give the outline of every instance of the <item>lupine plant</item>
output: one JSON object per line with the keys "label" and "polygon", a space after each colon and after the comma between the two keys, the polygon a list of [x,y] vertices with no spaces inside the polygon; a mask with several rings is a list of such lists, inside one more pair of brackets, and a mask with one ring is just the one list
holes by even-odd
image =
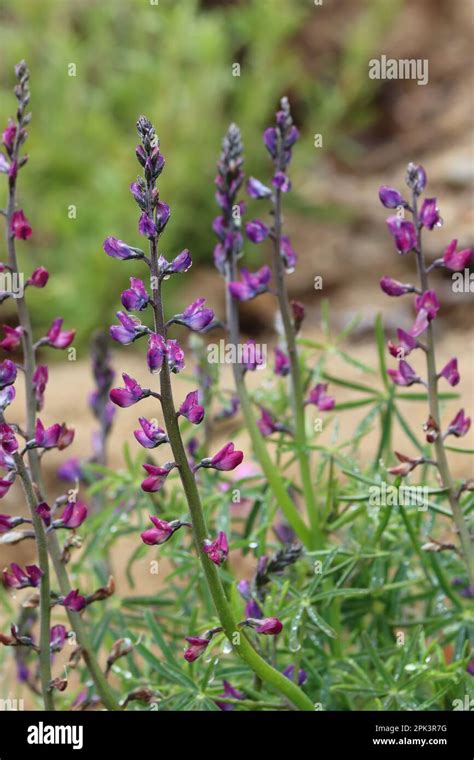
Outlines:
{"label": "lupine plant", "polygon": [[[472,253],[452,242],[440,258],[427,265],[422,247],[422,230],[434,230],[441,222],[434,198],[418,203],[427,181],[422,167],[408,166],[409,200],[388,186],[380,189],[380,200],[395,213],[387,222],[398,251],[416,257],[419,283],[400,283],[385,275],[380,284],[387,296],[414,296],[415,315],[412,330],[398,329],[387,350],[398,362],[397,369],[386,369],[384,328],[379,315],[375,325],[378,371],[344,351],[344,342],[356,325],[356,319],[335,337],[326,301],[321,304],[322,339],[318,343],[303,334],[306,307],[288,296],[297,260],[284,210],[292,185],[290,161],[300,135],[285,97],[262,139],[271,165],[267,182],[245,174],[243,142],[239,128],[232,123],[224,137],[215,180],[215,197],[220,210],[212,225],[217,238],[213,260],[225,283],[225,315],[216,315],[197,292],[186,308],[175,308],[169,280],[192,283],[192,254],[186,249],[165,256],[163,239],[172,215],[156,184],[166,164],[154,126],[144,115],[137,120],[139,175],[129,188],[138,209],[136,242],[107,237],[102,249],[109,258],[134,268],[109,335],[120,346],[134,345],[143,361],[143,374],[136,378],[124,371],[118,383],[104,334],[92,341],[93,391],[87,402],[98,423],[90,457],[61,461],[58,478],[72,486],[65,494],[45,481],[42,464],[49,451],[69,448],[75,435],[68,426],[48,420],[46,403],[49,372],[42,355],[51,348],[68,351],[75,334],[55,318],[46,336],[34,338],[27,301],[28,287],[45,288],[49,275],[40,265],[28,275],[21,294],[13,287],[24,280],[17,254],[27,257],[35,233],[17,199],[17,181],[25,167],[29,92],[26,64],[16,66],[18,114],[4,129],[0,168],[7,181],[5,288],[0,298],[16,307],[19,325],[6,325],[0,347],[9,355],[0,364],[0,496],[8,499],[21,481],[29,513],[0,515],[0,544],[34,543],[37,558],[30,564],[11,563],[3,572],[5,609],[13,627],[0,635],[1,655],[14,651],[18,678],[47,709],[170,710],[409,710],[450,709],[470,691],[474,671],[469,606],[473,591],[469,520],[473,505],[472,482],[451,477],[447,456],[460,450],[449,443],[468,434],[471,420],[461,408],[449,423],[443,422],[443,404],[458,395],[437,385],[459,383],[457,359],[436,368],[434,328],[440,305],[427,277],[437,269],[464,270]],[[242,336],[240,310],[261,295],[274,300],[276,337],[271,366],[266,368],[266,347]],[[111,432],[115,412],[136,408],[138,417],[123,448],[124,467],[110,468],[107,453],[120,448]],[[415,478],[423,491],[415,506],[382,504],[383,491]],[[211,336],[225,333],[233,371],[229,388],[211,358]],[[429,409],[421,439],[405,416],[403,405],[428,401]],[[341,439],[337,420],[345,409],[366,410],[350,435]],[[254,244],[262,256],[254,272],[240,263]],[[397,424],[411,448],[393,452],[392,433]],[[362,444],[369,435],[379,436],[375,456],[368,461]],[[26,411],[22,416],[15,394],[21,376],[24,380]],[[245,217],[254,204],[269,210],[269,218]],[[416,369],[405,359],[412,351],[427,363]],[[127,590],[115,591],[117,562]],[[65,666],[72,679],[58,665],[69,644],[73,645]],[[453,542],[442,538],[445,527],[455,526]],[[11,595],[19,593],[22,607],[16,613]],[[339,401],[338,389],[358,395]],[[365,378],[348,376],[347,367]]]}

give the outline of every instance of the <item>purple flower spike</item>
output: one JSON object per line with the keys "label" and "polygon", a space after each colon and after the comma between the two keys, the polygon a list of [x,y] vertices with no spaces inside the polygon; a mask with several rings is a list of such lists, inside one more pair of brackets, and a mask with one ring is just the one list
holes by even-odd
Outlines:
{"label": "purple flower spike", "polygon": [[451,434],[457,437],[462,437],[466,435],[470,428],[471,424],[471,418],[465,416],[464,409],[461,409],[449,424],[446,434],[447,436]]}
{"label": "purple flower spike", "polygon": [[324,383],[319,383],[311,390],[308,399],[308,403],[316,405],[320,411],[328,411],[334,408],[335,404],[335,398],[326,394],[328,384]]}
{"label": "purple flower spike", "polygon": [[401,296],[405,294],[410,293],[414,291],[414,286],[409,284],[405,284],[395,280],[387,276],[383,276],[380,281],[380,286],[383,292],[390,296],[395,297]]}
{"label": "purple flower spike", "polygon": [[439,211],[436,205],[436,198],[428,198],[424,200],[419,215],[419,220],[422,225],[431,230],[436,226],[439,227],[443,225],[443,221],[439,214]]}
{"label": "purple flower spike", "polygon": [[285,376],[289,374],[290,370],[290,361],[288,357],[280,348],[276,347],[274,350],[275,356],[275,361],[274,370],[275,374],[281,376]]}
{"label": "purple flower spike", "polygon": [[58,349],[64,349],[70,346],[74,339],[76,332],[75,330],[60,331],[63,323],[63,318],[56,318],[49,329],[46,337],[48,346]]}
{"label": "purple flower spike", "polygon": [[112,325],[109,329],[110,336],[116,341],[123,345],[129,345],[142,336],[147,332],[147,328],[143,325],[137,317],[129,315],[122,311],[118,311],[116,315],[120,323],[119,325]]}
{"label": "purple flower spike", "polygon": [[439,374],[439,377],[444,377],[451,386],[455,386],[459,383],[460,379],[460,374],[458,368],[457,358],[452,358],[444,367]]}
{"label": "purple flower spike", "polygon": [[250,273],[248,269],[242,267],[241,272],[242,281],[238,282],[230,282],[228,286],[230,294],[237,300],[242,301],[251,300],[260,294],[266,292],[271,278],[271,271],[269,267],[265,265],[254,273]]}
{"label": "purple flower spike", "polygon": [[162,467],[149,464],[144,464],[143,467],[148,474],[148,477],[143,480],[141,484],[142,490],[149,493],[153,493],[158,491],[162,488],[169,473],[172,469],[176,467],[176,463],[167,463]]}
{"label": "purple flower spike", "polygon": [[247,192],[252,198],[261,199],[269,197],[272,195],[272,190],[266,186],[261,182],[257,179],[253,177],[249,177],[248,181],[246,186]]}
{"label": "purple flower spike", "polygon": [[178,520],[170,522],[160,519],[154,516],[150,515],[150,519],[155,526],[141,533],[142,542],[148,545],[161,545],[168,541],[171,537],[180,527],[184,526],[191,527],[189,523],[184,523]]}
{"label": "purple flower spike", "polygon": [[184,657],[187,662],[193,662],[200,657],[207,648],[211,640],[207,638],[197,637],[186,637],[186,641],[191,645],[184,651]]}
{"label": "purple flower spike", "polygon": [[379,198],[382,204],[387,208],[393,209],[402,206],[406,206],[406,203],[401,194],[397,190],[387,186],[381,186],[379,190]]}
{"label": "purple flower spike", "polygon": [[273,186],[279,190],[284,193],[291,191],[291,183],[290,179],[286,176],[284,172],[278,171],[274,176],[272,180]]}
{"label": "purple flower spike", "polygon": [[114,237],[107,237],[103,244],[103,249],[108,256],[119,260],[140,259],[144,257],[144,253],[139,249],[129,246],[121,240]]}
{"label": "purple flower spike", "polygon": [[387,219],[386,222],[390,232],[394,238],[398,253],[403,254],[415,249],[417,245],[417,237],[416,230],[412,222],[404,220],[395,215]]}
{"label": "purple flower spike", "polygon": [[6,588],[22,589],[28,587],[38,587],[42,576],[44,574],[42,570],[35,565],[29,565],[25,567],[25,570],[15,563],[10,564],[11,573],[7,569],[3,570],[3,583]]}
{"label": "purple flower spike", "polygon": [[270,232],[269,228],[260,220],[256,219],[246,223],[245,227],[247,236],[250,241],[256,244],[263,242],[268,236]]}
{"label": "purple flower spike", "polygon": [[217,537],[214,541],[206,540],[203,546],[203,550],[208,556],[213,563],[219,566],[227,559],[229,548],[227,538],[225,532],[220,531]]}
{"label": "purple flower spike", "polygon": [[78,502],[71,502],[67,504],[61,517],[58,521],[57,527],[64,527],[70,529],[75,529],[81,526],[87,517],[88,511],[86,505],[82,502],[76,501]]}
{"label": "purple flower spike", "polygon": [[150,395],[150,390],[142,388],[137,381],[124,372],[122,376],[124,382],[125,388],[115,388],[111,390],[109,396],[111,401],[119,407],[126,408],[136,403]]}
{"label": "purple flower spike", "polygon": [[202,461],[200,466],[207,468],[211,468],[223,471],[229,471],[235,469],[243,461],[243,452],[235,449],[234,443],[230,442],[220,449],[217,454],[211,458],[207,458]]}
{"label": "purple flower spike", "polygon": [[187,394],[185,400],[181,405],[179,409],[179,414],[187,418],[192,424],[200,424],[204,417],[205,411],[203,406],[199,405],[198,400],[199,391],[195,390]]}
{"label": "purple flower spike", "polygon": [[18,450],[18,443],[15,436],[13,429],[9,425],[5,423],[0,423],[0,447],[3,452],[8,455],[12,454]]}
{"label": "purple flower spike", "polygon": [[442,262],[446,268],[452,271],[462,271],[467,265],[472,255],[472,249],[464,249],[460,251],[457,251],[457,240],[453,240],[447,247],[444,252]]}
{"label": "purple flower spike", "polygon": [[139,420],[142,430],[134,430],[134,435],[139,444],[145,448],[151,449],[155,448],[163,443],[168,442],[168,438],[165,431],[155,423],[140,416]]}
{"label": "purple flower spike", "polygon": [[159,333],[152,333],[149,338],[149,343],[147,353],[147,365],[151,373],[159,372],[161,369],[166,351],[166,344],[164,339]]}
{"label": "purple flower spike", "polygon": [[17,374],[17,369],[16,364],[12,361],[7,359],[0,363],[0,389],[4,389],[6,386],[10,386],[15,382]]}
{"label": "purple flower spike", "polygon": [[62,598],[61,603],[68,609],[75,612],[78,612],[85,608],[87,603],[85,597],[79,594],[79,590],[77,589],[75,590],[71,590],[66,596]]}
{"label": "purple flower spike", "polygon": [[172,322],[182,324],[186,326],[190,329],[198,332],[204,329],[210,325],[214,318],[214,313],[212,309],[206,308],[203,306],[205,302],[205,298],[199,298],[188,306],[183,313],[173,317]]}
{"label": "purple flower spike", "polygon": [[401,386],[411,386],[412,384],[420,382],[420,378],[409,364],[405,360],[400,360],[398,370],[388,369],[387,372],[390,377],[395,384]]}
{"label": "purple flower spike", "polygon": [[154,239],[158,232],[157,227],[154,222],[146,212],[142,212],[140,216],[138,225],[138,229],[141,234],[149,239]]}
{"label": "purple flower spike", "polygon": [[131,288],[122,292],[121,299],[122,305],[129,311],[140,311],[145,309],[149,302],[149,297],[144,284],[142,280],[131,276],[130,281]]}

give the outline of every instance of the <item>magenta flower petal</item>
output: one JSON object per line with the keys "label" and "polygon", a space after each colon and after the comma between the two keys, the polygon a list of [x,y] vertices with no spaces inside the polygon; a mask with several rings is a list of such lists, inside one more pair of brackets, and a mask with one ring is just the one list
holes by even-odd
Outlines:
{"label": "magenta flower petal", "polygon": [[256,219],[246,223],[245,227],[247,236],[251,242],[258,244],[264,241],[268,236],[270,232],[269,228],[260,220]]}
{"label": "magenta flower petal", "polygon": [[379,198],[382,204],[387,208],[393,209],[402,206],[407,205],[402,196],[397,190],[387,186],[381,186],[379,190]]}
{"label": "magenta flower petal", "polygon": [[419,213],[419,219],[422,225],[431,230],[436,226],[439,227],[443,225],[443,221],[439,214],[439,211],[436,205],[436,198],[426,198],[423,203]]}
{"label": "magenta flower petal", "polygon": [[443,262],[444,266],[452,271],[462,271],[467,265],[472,255],[472,249],[464,249],[460,251],[457,251],[457,240],[453,240],[446,248],[443,255]]}
{"label": "magenta flower petal", "polygon": [[187,418],[192,424],[198,424],[203,420],[205,413],[204,407],[199,404],[198,401],[199,392],[196,390],[187,394],[185,400],[181,405],[178,413]]}
{"label": "magenta flower petal", "polygon": [[137,381],[125,373],[122,375],[125,387],[126,388],[116,388],[111,390],[109,396],[112,402],[118,406],[124,408],[126,408],[134,404],[150,395],[150,390],[142,388]]}
{"label": "magenta flower petal", "polygon": [[219,566],[227,559],[229,548],[226,533],[220,530],[217,537],[214,541],[206,540],[203,546],[203,550],[208,556],[213,563]]}
{"label": "magenta flower petal", "polygon": [[22,209],[18,210],[14,211],[11,217],[10,230],[11,233],[14,238],[19,239],[26,240],[32,236],[32,229]]}
{"label": "magenta flower petal", "polygon": [[412,222],[404,220],[395,215],[387,219],[386,222],[390,232],[394,239],[397,249],[400,254],[406,253],[416,248],[417,244],[417,237],[416,230]]}
{"label": "magenta flower petal", "polygon": [[440,377],[444,377],[451,386],[455,386],[459,383],[460,379],[460,374],[458,370],[458,365],[457,358],[452,358],[443,368],[440,373]]}

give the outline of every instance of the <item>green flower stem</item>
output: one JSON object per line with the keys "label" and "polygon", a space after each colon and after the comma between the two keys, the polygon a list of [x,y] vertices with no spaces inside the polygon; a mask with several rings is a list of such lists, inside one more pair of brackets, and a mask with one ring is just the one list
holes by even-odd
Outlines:
{"label": "green flower stem", "polygon": [[[40,519],[35,510],[38,501],[32,484],[40,494],[44,492],[40,460],[36,449],[29,449],[28,454],[28,461],[31,474],[33,501],[27,495],[36,536],[40,569],[44,572],[41,582],[40,609],[41,620],[40,624],[41,636],[47,636],[48,658],[49,662],[50,595],[49,566],[47,552],[44,556],[43,536],[56,573],[62,595],[67,595],[71,588],[66,568],[61,558],[61,548],[54,532],[44,536],[44,528]],[[22,337],[23,351],[27,426],[26,431],[28,439],[34,438],[36,421],[36,401],[33,389],[33,377],[36,367],[36,361],[31,320],[24,296],[15,299],[20,324],[24,332]],[[92,651],[83,622],[79,614],[68,610],[68,617],[82,651],[82,655],[104,705],[110,710],[119,710],[120,706],[105,678]],[[16,183],[12,183],[10,188],[6,220],[7,232],[7,244],[9,264],[12,272],[18,273],[18,266],[14,239],[10,232],[11,217],[15,209]],[[47,706],[45,700],[45,709],[51,710],[52,694]],[[43,589],[47,589],[48,604],[46,606],[46,593]],[[18,158],[18,145],[14,153]],[[51,679],[50,665],[48,684]],[[41,531],[37,530],[38,520]],[[21,479],[25,488],[25,479]],[[46,677],[46,670],[41,675]],[[42,664],[46,668],[46,661]]]}
{"label": "green flower stem", "polygon": [[[40,581],[40,604],[39,608],[40,620],[39,655],[39,666],[41,689],[45,711],[54,711],[54,705],[53,692],[50,685],[52,680],[51,669],[50,638],[51,598],[48,554],[45,531],[42,521],[36,511],[38,503],[29,474],[21,456],[17,451],[12,456],[19,476],[21,480],[27,503],[30,510],[35,537],[38,559],[38,564],[43,574]],[[4,414],[0,411],[0,423],[5,424],[6,422]]]}
{"label": "green flower stem", "polygon": [[[174,403],[168,365],[165,360],[160,373],[160,387],[163,415],[175,462],[178,467],[181,481],[191,515],[194,543],[221,624],[227,637],[236,651],[261,679],[284,695],[297,707],[302,710],[312,710],[313,706],[308,697],[293,683],[263,660],[251,645],[244,632],[239,631],[230,606],[226,597],[217,567],[209,559],[203,550],[203,544],[209,535],[194,474],[190,467],[180,432]],[[156,283],[153,289],[153,306],[155,331],[165,337],[166,333],[161,295],[161,282],[158,277],[157,250],[156,240],[151,240],[150,245],[151,269],[152,282]]]}
{"label": "green flower stem", "polygon": [[[305,411],[300,363],[297,349],[295,332],[290,313],[289,302],[285,279],[285,271],[281,255],[282,218],[281,201],[281,190],[276,188],[273,198],[274,225],[273,232],[273,266],[276,282],[277,296],[290,364],[290,371],[291,393],[294,418],[296,448],[304,495],[313,535],[312,548],[323,549],[324,541],[321,529],[321,523],[311,473],[310,453],[307,444],[305,425]],[[279,138],[279,161],[281,161],[281,155],[283,148]]]}
{"label": "green flower stem", "polygon": [[[451,475],[442,436],[438,435],[434,443],[437,464],[443,486],[447,489],[448,500],[453,514],[453,519],[459,534],[463,556],[467,569],[470,585],[474,587],[474,556],[468,527],[464,518],[457,491]],[[436,367],[434,334],[432,322],[429,322],[427,330],[426,349],[427,376],[429,408],[430,415],[440,427],[440,415],[438,391],[438,379]],[[422,243],[422,225],[419,221],[417,209],[417,195],[413,193],[412,200],[413,218],[417,232],[417,246],[416,255],[419,278],[422,292],[429,290],[429,279],[425,264]]]}

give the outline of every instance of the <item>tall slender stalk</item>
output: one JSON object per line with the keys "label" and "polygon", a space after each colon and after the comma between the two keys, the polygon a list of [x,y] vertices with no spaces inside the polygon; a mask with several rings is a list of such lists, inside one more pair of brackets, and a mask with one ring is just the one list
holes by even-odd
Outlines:
{"label": "tall slender stalk", "polygon": [[[466,564],[471,587],[474,587],[474,554],[470,535],[459,500],[459,496],[452,478],[442,435],[437,435],[434,441],[436,460],[443,487],[447,489],[448,500],[453,514],[453,519],[459,534],[464,560]],[[438,375],[436,367],[435,346],[433,324],[431,320],[428,325],[426,336],[426,357],[429,410],[430,415],[439,429],[441,425],[438,390]],[[414,190],[412,196],[412,213],[417,235],[416,259],[421,289],[424,293],[429,290],[429,275],[425,263],[422,242],[422,229],[423,225],[419,218],[417,205],[418,195]]]}
{"label": "tall slender stalk", "polygon": [[[61,558],[61,549],[54,531],[45,535],[44,526],[36,511],[37,501],[46,501],[40,458],[36,449],[30,448],[28,452],[29,474],[24,465],[19,471],[32,515],[33,526],[35,530],[40,567],[43,572],[41,583],[40,606],[41,656],[42,678],[48,678],[48,689],[51,676],[49,645],[50,613],[50,587],[48,553],[51,557],[62,595],[67,595],[71,589],[67,571]],[[26,409],[26,435],[28,440],[34,438],[37,412],[33,378],[36,367],[36,359],[31,320],[25,297],[15,298],[20,327],[23,331],[22,338]],[[82,655],[104,705],[110,710],[119,710],[120,706],[104,676],[92,651],[84,624],[78,613],[67,610],[70,622],[82,651]],[[12,231],[12,217],[15,211],[17,182],[16,176],[10,178],[8,202],[6,213],[6,237],[9,267],[12,274],[19,274],[14,235]],[[20,162],[19,151],[23,137],[22,132],[26,124],[24,109],[29,102],[28,81],[28,70],[23,62],[16,70],[21,71],[20,85],[23,89],[23,105],[18,108],[18,124],[12,154],[12,161]],[[53,709],[51,693],[44,708]],[[48,654],[48,667],[44,651],[47,646]],[[46,686],[42,683],[43,695]]]}

